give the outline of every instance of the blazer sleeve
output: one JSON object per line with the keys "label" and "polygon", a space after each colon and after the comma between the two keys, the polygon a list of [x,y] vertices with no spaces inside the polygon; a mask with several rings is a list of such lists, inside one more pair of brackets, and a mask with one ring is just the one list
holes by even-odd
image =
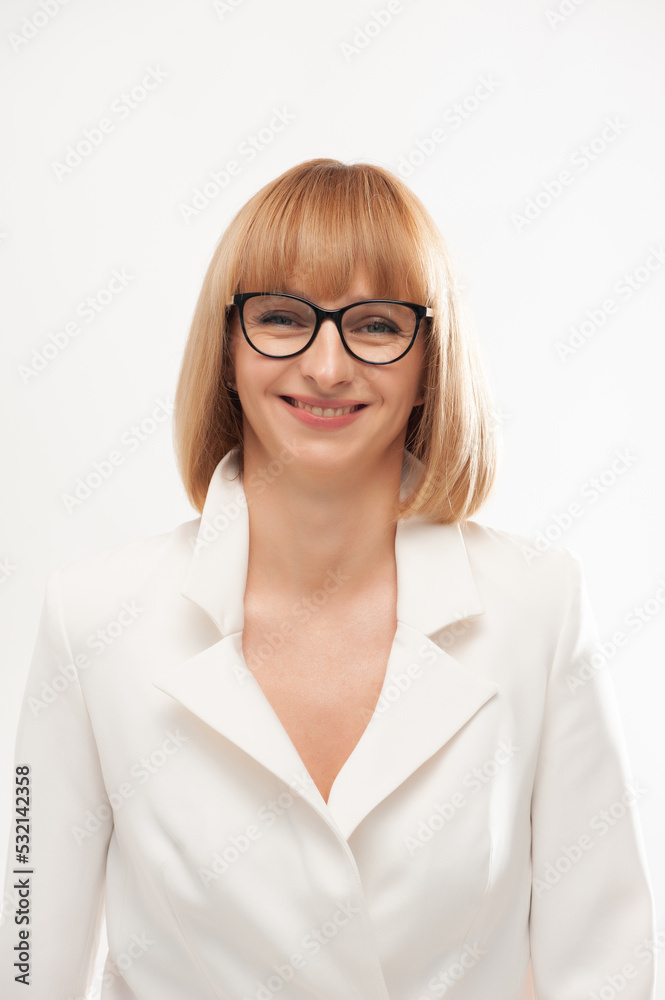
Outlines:
{"label": "blazer sleeve", "polygon": [[84,996],[92,981],[102,924],[106,857],[113,822],[110,817],[90,835],[82,835],[88,809],[94,814],[101,804],[108,804],[95,739],[62,618],[61,607],[61,568],[50,572],[19,718],[12,775],[11,814],[0,936],[0,995],[6,1000],[29,996],[34,1000],[65,1000]]}
{"label": "blazer sleeve", "polygon": [[652,791],[632,779],[622,726],[609,667],[602,653],[579,556],[563,548],[568,566],[568,593],[565,615],[549,677],[532,796],[532,888],[530,918],[530,943],[535,1000],[568,1000],[572,997],[621,996],[621,1000],[654,1000],[654,970],[655,910],[636,803]]}

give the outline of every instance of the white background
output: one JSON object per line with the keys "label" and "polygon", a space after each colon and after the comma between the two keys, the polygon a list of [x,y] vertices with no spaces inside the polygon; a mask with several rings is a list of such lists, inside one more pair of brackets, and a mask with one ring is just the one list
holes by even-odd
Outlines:
{"label": "white background", "polygon": [[[50,16],[35,2],[11,1],[0,9],[3,156],[0,165],[2,500],[0,593],[2,680],[0,743],[0,857],[6,853],[15,727],[48,571],[55,566],[195,518],[175,469],[169,419],[159,422],[132,451],[126,433],[171,399],[196,298],[214,246],[236,210],[261,186],[298,162],[320,156],[379,164],[400,173],[432,213],[457,263],[496,402],[503,458],[496,493],[475,519],[496,527],[563,543],[581,555],[602,639],[621,631],[628,641],[607,659],[618,693],[634,775],[649,790],[638,802],[661,923],[665,909],[665,816],[663,706],[665,559],[663,500],[665,216],[663,194],[665,139],[663,124],[665,5],[655,0],[392,1],[390,23],[356,34],[387,2],[268,0],[141,0],[44,0]],[[69,512],[62,496],[118,448],[126,459],[88,499]],[[90,323],[77,312],[80,302],[105,290],[115,268],[132,279]],[[186,220],[183,207],[232,158],[240,163],[240,172]],[[66,172],[54,166],[106,117],[114,126],[96,147]],[[81,331],[36,371],[36,354],[75,319]],[[151,72],[152,91],[123,113],[118,103]],[[277,108],[292,118],[280,133],[264,132]],[[567,359],[556,349],[587,321]],[[649,608],[641,628],[628,625],[627,617],[635,607]],[[262,147],[251,160],[243,150],[261,131]],[[593,503],[586,485],[602,476],[603,491]],[[610,471],[619,451],[628,458]],[[577,517],[563,518],[575,501]],[[569,183],[553,183],[564,169]]]}

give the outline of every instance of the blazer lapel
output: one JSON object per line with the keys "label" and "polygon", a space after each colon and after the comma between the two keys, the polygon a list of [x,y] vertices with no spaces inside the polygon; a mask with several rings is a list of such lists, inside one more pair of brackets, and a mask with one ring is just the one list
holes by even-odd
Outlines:
{"label": "blazer lapel", "polygon": [[[440,525],[418,518],[398,522],[395,539],[398,591],[397,628],[378,705],[359,707],[368,725],[334,781],[327,805],[311,779],[295,747],[252,673],[247,670],[242,653],[243,603],[249,552],[249,521],[245,493],[237,474],[237,452],[235,448],[217,465],[209,487],[190,564],[181,593],[205,611],[223,636],[218,642],[153,678],[153,685],[168,694],[302,795],[321,815],[347,839],[363,818],[439,749],[498,691],[498,687],[439,648],[431,637],[451,623],[485,613],[468,561],[460,525]],[[421,463],[405,449],[400,496],[410,489]]]}
{"label": "blazer lapel", "polygon": [[358,743],[336,777],[329,796],[328,805],[343,836],[348,839],[359,823],[421,765],[445,745],[499,689],[498,685],[471,671],[416,630],[399,621],[382,690],[375,710]]}
{"label": "blazer lapel", "polygon": [[312,806],[327,818],[327,806],[307,771],[294,745],[251,671],[247,669],[242,652],[242,632],[236,632],[153,678],[152,682],[155,687],[174,698],[211,728],[236,745],[310,802]]}

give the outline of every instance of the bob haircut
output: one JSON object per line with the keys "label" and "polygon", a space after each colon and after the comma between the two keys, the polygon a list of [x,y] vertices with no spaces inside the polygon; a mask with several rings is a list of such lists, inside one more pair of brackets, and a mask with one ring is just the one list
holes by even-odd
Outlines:
{"label": "bob haircut", "polygon": [[422,321],[418,335],[424,338],[423,403],[413,407],[408,419],[405,446],[425,467],[410,496],[396,500],[394,521],[418,515],[436,523],[456,523],[470,517],[487,499],[496,477],[497,450],[491,401],[477,349],[466,321],[448,250],[439,231],[421,201],[399,178],[386,169],[366,163],[346,164],[335,159],[319,158],[297,164],[254,194],[233,218],[216,246],[195,308],[176,389],[174,407],[174,442],[179,471],[191,503],[201,513],[214,468],[232,448],[239,446],[239,475],[243,474],[243,434],[242,409],[237,392],[225,384],[233,379],[233,362],[228,335],[232,296],[239,291],[283,291],[285,282],[307,276],[317,300],[342,297],[359,264],[366,268],[377,298],[398,298],[432,307],[433,318]]}

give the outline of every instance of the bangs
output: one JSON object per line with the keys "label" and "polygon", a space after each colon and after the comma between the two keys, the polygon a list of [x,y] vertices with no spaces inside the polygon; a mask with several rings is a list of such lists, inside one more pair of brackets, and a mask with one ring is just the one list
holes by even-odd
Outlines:
{"label": "bangs", "polygon": [[406,188],[396,194],[394,177],[388,183],[376,168],[365,169],[364,165],[345,165],[323,161],[317,168],[286,176],[259,192],[247,206],[251,215],[242,236],[236,245],[232,269],[236,276],[236,292],[289,292],[319,301],[342,298],[360,270],[368,276],[372,296],[430,304],[435,294],[435,271],[429,246],[423,245],[423,224]]}

